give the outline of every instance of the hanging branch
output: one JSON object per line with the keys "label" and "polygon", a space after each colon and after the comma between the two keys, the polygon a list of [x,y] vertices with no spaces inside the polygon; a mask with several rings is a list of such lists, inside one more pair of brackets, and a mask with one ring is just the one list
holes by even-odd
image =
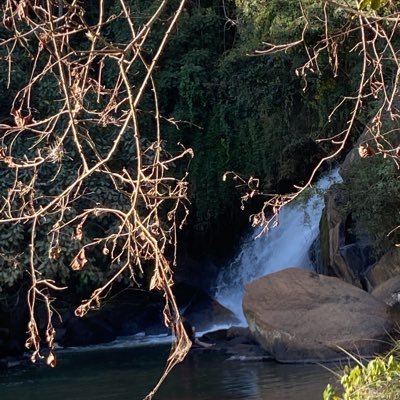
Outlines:
{"label": "hanging branch", "polygon": [[[66,289],[47,277],[40,265],[55,266],[67,263],[73,271],[83,271],[91,264],[90,252],[100,248],[105,261],[111,265],[108,279],[77,307],[75,314],[83,317],[90,309],[98,307],[113,285],[125,275],[134,281],[145,265],[152,264],[153,272],[150,289],[160,290],[165,297],[164,321],[176,337],[164,373],[155,388],[146,398],[151,399],[168,372],[186,356],[191,344],[183,330],[178,309],[171,289],[173,284],[171,265],[165,254],[168,247],[176,248],[176,232],[183,224],[188,212],[186,173],[180,178],[170,172],[175,162],[194,156],[191,149],[179,148],[175,154],[169,154],[165,149],[154,73],[160,57],[181,15],[185,2],[161,1],[157,10],[139,26],[127,0],[121,0],[112,6],[103,0],[98,0],[98,10],[89,16],[83,2],[56,0],[6,0],[1,9],[2,28],[5,34],[0,37],[0,60],[4,68],[8,68],[8,87],[18,87],[10,112],[13,119],[0,124],[0,162],[3,175],[9,177],[3,182],[0,210],[0,227],[21,226],[30,235],[28,263],[22,262],[23,256],[17,255],[11,260],[27,271],[31,281],[28,293],[29,317],[27,348],[32,350],[32,362],[42,358],[41,341],[47,342],[46,362],[51,366],[57,365],[54,348],[55,332],[53,325],[53,292]],[[38,301],[46,306],[48,321],[43,338],[36,321]],[[21,59],[30,69],[23,83],[14,81],[14,66]],[[96,222],[108,221],[103,235],[93,238],[87,226]],[[152,34],[159,41],[150,60],[146,42]],[[127,38],[110,40],[109,33],[113,26],[125,34]],[[52,96],[48,101],[40,92],[50,86]],[[167,22],[164,26],[159,23],[161,17]],[[65,251],[69,244],[72,250]]]}
{"label": "hanging branch", "polygon": [[[301,186],[295,186],[295,192],[286,195],[261,193],[259,182],[253,178],[246,179],[233,171],[227,172],[224,177],[230,176],[239,182],[238,186],[246,192],[242,198],[242,208],[247,200],[255,196],[263,196],[267,198],[259,212],[251,216],[252,226],[262,226],[260,236],[279,223],[279,212],[283,206],[291,202],[313,184],[316,175],[322,165],[338,156],[344,149],[354,131],[356,121],[364,111],[366,103],[370,100],[378,101],[379,105],[371,118],[371,122],[368,127],[372,137],[369,143],[360,144],[359,153],[362,158],[379,154],[385,157],[391,157],[398,169],[400,160],[400,148],[396,142],[390,140],[389,137],[394,131],[382,132],[383,120],[397,121],[400,116],[398,109],[398,88],[400,72],[400,65],[397,48],[395,42],[398,36],[400,20],[400,10],[398,5],[389,1],[341,1],[325,0],[318,3],[299,0],[299,7],[304,25],[299,39],[292,42],[283,44],[266,42],[263,49],[255,51],[251,56],[266,56],[270,54],[289,51],[293,48],[301,46],[304,50],[308,60],[296,70],[296,74],[304,81],[304,90],[307,90],[308,76],[320,73],[320,60],[323,54],[327,54],[333,75],[337,78],[339,65],[339,51],[358,36],[359,40],[352,45],[351,52],[358,55],[361,69],[359,74],[357,91],[341,98],[329,117],[329,121],[346,104],[351,104],[351,112],[343,130],[331,137],[318,140],[316,142],[329,142],[333,147],[333,151],[318,162],[305,184]],[[315,43],[310,43],[307,34],[312,27],[312,14],[316,9],[321,12],[314,19],[313,23],[323,26],[324,35]],[[334,26],[329,16],[336,10],[341,10],[344,14],[341,27]],[[313,7],[312,11],[307,12],[307,7]]]}

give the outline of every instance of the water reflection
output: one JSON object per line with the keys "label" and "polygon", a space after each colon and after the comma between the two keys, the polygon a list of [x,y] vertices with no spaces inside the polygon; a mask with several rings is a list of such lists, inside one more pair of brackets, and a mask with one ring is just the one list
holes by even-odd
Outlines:
{"label": "water reflection", "polygon": [[323,389],[332,377],[331,373],[320,366],[310,365],[285,365],[272,362],[252,362],[226,361],[224,356],[217,354],[206,354],[204,351],[190,355],[186,361],[177,367],[162,390],[160,399],[205,400],[235,400],[239,399],[254,400],[308,400],[321,399]]}
{"label": "water reflection", "polygon": [[[0,376],[0,400],[131,400],[142,399],[155,383],[162,372],[162,367],[168,355],[168,346],[152,346],[148,347],[107,350],[78,353],[74,352],[60,354],[59,366],[53,370],[48,368],[30,369]],[[155,400],[311,400],[321,399],[321,392],[333,375],[319,366],[303,365],[284,365],[271,362],[251,362],[227,361],[225,355],[212,351],[192,351],[185,361],[174,369],[156,396]]]}

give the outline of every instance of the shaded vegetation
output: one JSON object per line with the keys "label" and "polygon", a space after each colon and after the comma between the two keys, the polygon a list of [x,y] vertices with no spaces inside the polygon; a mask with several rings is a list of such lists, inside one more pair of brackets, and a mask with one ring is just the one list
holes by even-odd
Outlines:
{"label": "shaded vegetation", "polygon": [[377,255],[380,256],[390,249],[394,244],[398,243],[400,238],[398,230],[392,230],[400,225],[400,213],[399,209],[400,187],[400,178],[398,170],[391,160],[375,157],[364,160],[359,160],[352,165],[344,184],[345,192],[347,195],[347,201],[343,211],[351,214],[353,221],[356,221],[350,234],[356,235],[369,235]]}
{"label": "shaded vegetation", "polygon": [[[222,182],[222,176],[227,171],[232,170],[261,179],[261,189],[266,192],[284,193],[292,190],[294,184],[302,184],[321,157],[331,150],[330,142],[316,144],[315,140],[331,137],[345,128],[351,105],[344,105],[330,121],[329,115],[342,96],[355,93],[361,65],[356,53],[351,50],[360,38],[350,30],[348,41],[339,48],[337,71],[333,73],[328,55],[321,52],[318,70],[308,73],[307,82],[296,74],[296,69],[307,61],[305,48],[300,46],[269,56],[256,57],[251,54],[265,42],[285,43],[297,40],[303,29],[301,9],[297,0],[280,1],[242,0],[223,2],[215,0],[189,1],[155,75],[167,147],[172,152],[178,142],[194,149],[195,157],[189,167],[191,211],[187,226],[181,234],[181,249],[196,255],[225,255],[248,224],[248,214],[259,207],[261,199],[254,199],[243,214],[239,200],[240,192],[233,182]],[[389,217],[397,205],[397,184],[389,187],[394,172],[383,162],[372,160],[353,170],[349,183],[351,190],[348,207],[378,241],[392,228]],[[22,53],[15,53],[10,86],[5,68],[0,71],[0,91],[5,94],[0,100],[0,123],[7,123],[12,118],[3,111],[10,109],[13,96],[26,81],[32,61]],[[21,254],[20,263],[26,263],[22,250],[26,240],[25,226],[3,226],[0,236],[4,237],[0,250],[2,254]],[[310,25],[306,35],[310,46],[324,38],[323,10],[317,2],[303,1],[304,11]],[[39,83],[40,90],[35,92],[37,108],[34,112],[43,115],[50,114],[59,97],[57,84],[49,78]],[[67,260],[76,250],[66,236],[63,256],[54,266],[44,265],[39,268],[52,270],[62,282],[71,278]],[[113,191],[109,182],[93,179],[88,184],[88,190],[105,194],[110,204],[120,204],[120,195]],[[159,2],[129,0],[140,25],[156,8]],[[336,7],[327,7],[327,15],[332,29],[341,29],[344,22],[350,26],[354,23],[351,17]],[[143,98],[140,122],[149,140],[153,139],[153,115],[146,112],[146,102],[151,102],[150,90]],[[87,268],[87,277],[81,278],[84,285],[105,277],[105,267],[96,261],[96,254],[90,254],[93,270]],[[107,27],[108,40],[117,43],[126,41],[129,35],[118,19]],[[20,278],[17,268],[12,269],[4,258],[0,258],[0,272],[10,285]],[[68,159],[59,173],[69,181],[69,163],[73,164],[76,155],[72,146],[66,150]],[[152,46],[162,34],[155,27],[145,46],[149,60],[154,52]],[[360,132],[368,121],[371,111],[367,107],[356,123],[356,131]],[[102,223],[92,226],[90,239],[108,228],[111,222],[106,219]],[[91,1],[86,13],[87,22],[95,21],[98,15],[95,1]],[[107,69],[104,79],[110,87],[115,82],[118,71]],[[365,201],[357,201],[374,180],[378,186]],[[113,170],[119,171],[126,166],[121,147],[121,157],[114,161]],[[76,203],[76,209],[67,211],[73,215],[89,205],[82,199]],[[117,14],[122,10],[117,3],[107,3],[107,12]],[[3,170],[2,191],[6,190],[12,178]],[[30,141],[18,145],[22,154],[29,151]],[[178,175],[187,167],[178,161],[174,166]],[[107,147],[107,141],[100,135],[95,136],[98,144]],[[378,5],[365,2],[363,9],[370,10]],[[43,188],[44,194],[49,195],[54,188]],[[124,141],[123,147],[133,146],[131,142]],[[144,69],[135,72],[140,76],[145,73]],[[180,130],[170,125],[175,121]],[[381,214],[386,222],[380,225]],[[0,37],[6,33],[2,26]],[[2,53],[3,60],[8,54]]]}

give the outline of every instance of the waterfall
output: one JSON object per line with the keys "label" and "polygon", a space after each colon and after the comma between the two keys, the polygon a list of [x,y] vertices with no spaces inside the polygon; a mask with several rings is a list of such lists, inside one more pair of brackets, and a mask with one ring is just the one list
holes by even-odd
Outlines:
{"label": "waterfall", "polygon": [[260,238],[256,238],[260,230],[255,230],[243,239],[240,251],[233,261],[221,272],[217,280],[216,299],[222,304],[234,312],[244,325],[246,324],[242,309],[242,301],[245,285],[253,280],[271,273],[290,267],[313,268],[309,255],[309,250],[312,244],[317,237],[319,229],[319,223],[324,205],[323,193],[334,183],[342,181],[337,168],[316,182],[311,196],[306,200],[295,202],[284,207],[280,212],[279,225]]}

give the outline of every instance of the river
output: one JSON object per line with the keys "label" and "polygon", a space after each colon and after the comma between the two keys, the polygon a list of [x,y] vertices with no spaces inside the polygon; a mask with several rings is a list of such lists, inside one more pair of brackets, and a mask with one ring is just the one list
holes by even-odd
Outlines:
{"label": "river", "polygon": [[[64,351],[59,353],[59,361],[57,367],[53,369],[47,367],[31,368],[3,373],[0,377],[0,400],[140,400],[149,392],[161,373],[163,364],[170,348],[165,344],[134,347],[101,349],[89,351]],[[156,395],[154,400],[312,400],[322,399],[322,390],[333,377],[332,373],[317,365],[286,365],[273,362],[255,362],[229,361],[226,355],[216,351],[206,350],[192,350],[188,357],[172,371]]]}
{"label": "river", "polygon": [[[0,376],[0,400],[140,400],[151,390],[161,374],[163,365],[168,355],[169,348],[166,343],[137,345],[127,342],[118,348],[105,346],[100,348],[63,351],[59,352],[59,363],[55,369],[43,367],[8,372]],[[212,350],[192,350],[184,362],[175,367],[155,397],[159,400],[312,400],[322,399],[323,388],[333,379],[333,374],[320,365],[285,365],[273,362],[230,361],[228,355]],[[323,190],[312,196],[305,204],[286,207],[281,213],[281,225],[266,236],[256,241],[251,240],[244,244],[238,256],[220,276],[216,296],[220,302],[235,312],[245,326],[245,321],[241,307],[241,303],[245,284],[256,278],[289,266],[312,268],[307,252],[318,233],[318,227],[323,205],[322,191],[338,180],[337,170],[320,180],[316,187]]]}

